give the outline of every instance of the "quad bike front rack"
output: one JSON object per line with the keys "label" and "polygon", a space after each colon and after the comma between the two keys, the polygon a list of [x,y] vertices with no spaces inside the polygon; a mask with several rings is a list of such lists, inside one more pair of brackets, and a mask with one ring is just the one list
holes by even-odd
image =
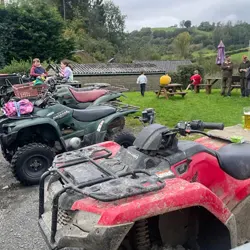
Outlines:
{"label": "quad bike front rack", "polygon": [[[44,197],[45,181],[48,176],[56,177],[56,180],[61,179],[64,184],[61,190],[56,193],[53,198],[52,203],[51,235],[51,243],[55,243],[55,238],[57,230],[57,226],[59,205],[59,197],[68,190],[81,194],[85,197],[90,197],[96,200],[104,202],[110,202],[130,197],[160,190],[165,187],[165,182],[159,179],[156,175],[152,175],[146,171],[138,170],[127,172],[117,175],[102,166],[97,161],[97,160],[109,158],[113,153],[104,147],[94,146],[66,153],[56,156],[52,167],[41,177],[39,189],[39,219],[41,218],[44,212]],[[102,177],[76,185],[67,175],[66,170],[80,164],[85,164],[91,164],[102,173]]]}

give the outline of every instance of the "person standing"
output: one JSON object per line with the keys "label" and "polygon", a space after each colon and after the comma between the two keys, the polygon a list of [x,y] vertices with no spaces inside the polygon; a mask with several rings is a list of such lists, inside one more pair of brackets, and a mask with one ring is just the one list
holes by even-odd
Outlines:
{"label": "person standing", "polygon": [[248,85],[246,77],[246,71],[250,66],[250,62],[245,54],[243,57],[243,60],[238,69],[238,71],[240,74],[241,93],[242,97],[248,97],[249,95],[248,90],[248,86],[246,85]]}
{"label": "person standing", "polygon": [[141,74],[137,79],[137,84],[140,84],[140,88],[141,94],[144,98],[145,90],[146,90],[147,78],[144,73],[145,72],[141,72]]}
{"label": "person standing", "polygon": [[[231,95],[231,89],[232,81],[233,67],[233,63],[232,63],[229,55],[227,55],[226,58],[225,62],[223,63],[221,67],[222,71],[222,87],[221,94],[222,96],[226,96],[226,94],[229,98]],[[227,87],[229,89],[226,91]]]}

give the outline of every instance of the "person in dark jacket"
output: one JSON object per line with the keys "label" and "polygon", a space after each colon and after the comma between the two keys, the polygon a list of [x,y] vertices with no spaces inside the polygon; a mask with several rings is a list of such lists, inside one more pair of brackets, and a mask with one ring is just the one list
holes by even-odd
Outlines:
{"label": "person in dark jacket", "polygon": [[[231,95],[231,89],[232,81],[233,67],[233,63],[231,61],[230,56],[226,56],[226,60],[225,61],[222,65],[221,67],[222,71],[222,87],[221,94],[222,96],[226,96],[226,94],[229,98]],[[228,91],[227,89],[228,87]]]}
{"label": "person in dark jacket", "polygon": [[246,71],[250,66],[250,62],[247,57],[246,55],[243,56],[243,60],[242,62],[239,66],[238,71],[240,74],[241,93],[242,97],[248,97],[249,95],[248,91],[246,75]]}
{"label": "person in dark jacket", "polygon": [[36,59],[33,59],[33,63],[32,67],[30,71],[30,76],[34,79],[36,79],[38,76],[43,77],[47,77],[48,75],[48,74],[44,68],[42,66],[39,59],[38,58],[34,58]]}

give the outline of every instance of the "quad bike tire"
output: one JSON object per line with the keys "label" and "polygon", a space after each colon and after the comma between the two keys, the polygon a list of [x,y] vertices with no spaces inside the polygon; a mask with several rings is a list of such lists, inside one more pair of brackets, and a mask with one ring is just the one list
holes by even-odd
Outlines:
{"label": "quad bike tire", "polygon": [[54,153],[50,147],[41,143],[31,143],[18,149],[15,153],[12,159],[11,164],[12,171],[14,175],[20,182],[26,186],[34,185],[39,184],[40,178],[45,171],[51,166],[54,158]]}
{"label": "quad bike tire", "polygon": [[13,155],[8,153],[4,150],[1,150],[3,156],[5,160],[9,163],[11,163],[11,161],[13,157]]}
{"label": "quad bike tire", "polygon": [[135,136],[129,132],[124,131],[120,131],[122,132],[119,132],[113,135],[111,139],[115,142],[124,147],[125,148],[129,148],[127,147],[132,146],[135,140]]}

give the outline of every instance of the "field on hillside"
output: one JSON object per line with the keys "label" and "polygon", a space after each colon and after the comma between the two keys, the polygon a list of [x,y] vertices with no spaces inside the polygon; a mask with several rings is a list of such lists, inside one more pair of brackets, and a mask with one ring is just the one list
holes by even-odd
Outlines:
{"label": "field on hillside", "polygon": [[[232,90],[232,98],[225,97],[221,97],[219,90],[213,90],[212,94],[208,95],[203,91],[198,94],[189,91],[187,95],[183,98],[177,96],[175,97],[171,97],[168,101],[164,98],[157,98],[154,92],[146,92],[145,98],[141,97],[139,92],[132,92],[126,93],[127,98],[123,99],[123,102],[139,106],[142,110],[150,107],[155,109],[157,114],[157,122],[172,127],[179,121],[202,120],[208,122],[223,122],[225,126],[229,126],[242,123],[242,115],[243,107],[250,106],[250,98],[240,98],[240,90]],[[139,122],[129,117],[128,122],[129,126],[138,126]]]}
{"label": "field on hillside", "polygon": [[[213,33],[212,31],[204,31],[200,30],[196,27],[191,27],[190,30],[192,38],[193,39],[197,39],[197,36],[203,37],[204,38],[200,40],[201,45],[203,40],[206,39],[212,39]],[[206,47],[199,50],[194,51],[191,55],[195,58],[199,58],[201,55],[201,53],[203,57],[216,57],[217,53],[217,49],[209,49],[209,45],[208,48]],[[230,53],[231,57],[233,62],[238,64],[239,63],[241,62],[242,58],[243,55],[246,54],[250,57],[250,52],[247,51],[244,52],[235,50],[236,51],[230,51],[232,50],[226,48],[226,53]],[[166,33],[171,32],[173,33],[174,32],[178,30],[180,28],[174,27],[158,27],[156,28],[152,28],[152,31],[165,31]],[[245,48],[245,50],[249,49],[247,48]],[[244,49],[243,47],[241,50]]]}

